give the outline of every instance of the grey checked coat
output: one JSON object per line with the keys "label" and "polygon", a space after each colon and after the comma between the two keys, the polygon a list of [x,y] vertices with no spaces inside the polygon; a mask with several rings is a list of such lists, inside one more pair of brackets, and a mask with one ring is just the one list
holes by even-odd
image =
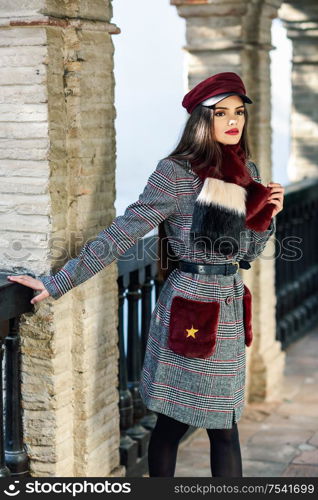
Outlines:
{"label": "grey checked coat", "polygon": [[[146,406],[153,411],[163,413],[175,419],[193,426],[207,428],[229,428],[240,419],[244,408],[246,355],[245,337],[243,318],[243,282],[239,272],[232,276],[191,274],[174,269],[164,283],[152,314],[140,386],[140,394]],[[110,226],[99,233],[95,239],[83,246],[79,256],[67,262],[63,268],[54,275],[38,277],[55,300],[85,281],[104,268],[134,245],[136,241],[157,226],[163,219],[169,241],[176,255],[183,260],[204,263],[224,263],[244,259],[250,261],[255,260],[262,252],[267,241],[276,228],[275,216],[266,232],[258,232],[247,229],[242,235],[239,252],[229,258],[216,253],[207,253],[194,247],[190,242],[189,234],[194,204],[203,184],[187,162],[183,166],[171,160],[162,159],[149,177],[146,185],[138,200],[127,207],[123,215],[116,217]],[[167,345],[171,303],[174,296],[207,302],[219,301],[220,310],[215,353],[208,358],[188,358],[173,352]],[[254,180],[261,182],[256,165],[250,160],[247,164]]]}

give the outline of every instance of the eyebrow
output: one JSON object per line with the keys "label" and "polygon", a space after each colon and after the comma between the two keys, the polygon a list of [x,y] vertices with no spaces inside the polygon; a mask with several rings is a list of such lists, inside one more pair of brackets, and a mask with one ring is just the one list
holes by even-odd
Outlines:
{"label": "eyebrow", "polygon": [[[221,107],[219,106],[214,108],[215,109],[230,109],[226,107]],[[243,105],[237,107],[234,109],[237,109],[245,106]]]}

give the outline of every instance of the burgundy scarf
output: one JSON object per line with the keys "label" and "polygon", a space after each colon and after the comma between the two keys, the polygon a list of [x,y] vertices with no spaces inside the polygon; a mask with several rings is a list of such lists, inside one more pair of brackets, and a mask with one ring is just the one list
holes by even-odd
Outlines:
{"label": "burgundy scarf", "polygon": [[262,184],[253,180],[246,165],[245,153],[240,143],[232,145],[224,145],[220,143],[223,157],[222,161],[221,174],[216,174],[214,165],[198,169],[193,165],[192,167],[203,182],[203,186],[195,202],[192,220],[191,235],[197,245],[209,251],[213,251],[227,255],[238,252],[240,244],[240,233],[248,228],[260,232],[268,229],[275,205],[266,202],[272,190]]}

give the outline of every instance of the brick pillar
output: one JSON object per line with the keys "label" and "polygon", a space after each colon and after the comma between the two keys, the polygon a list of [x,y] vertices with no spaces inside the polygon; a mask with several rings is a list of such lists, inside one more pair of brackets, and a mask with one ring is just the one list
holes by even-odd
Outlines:
{"label": "brick pillar", "polygon": [[[66,260],[77,255],[84,242],[110,224],[114,217],[115,177],[115,158],[113,48],[111,35],[119,32],[118,28],[109,22],[112,12],[110,0],[59,2],[48,0],[29,2],[13,0],[0,9],[1,118],[2,126],[0,147],[1,163],[1,267],[18,272],[33,271],[39,274],[52,272],[61,267]],[[119,464],[119,428],[117,374],[117,265],[113,265],[56,301],[52,299],[35,306],[36,313],[24,315],[21,326],[23,421],[24,438],[31,461],[31,475],[36,476],[101,476],[122,475],[123,471]]]}
{"label": "brick pillar", "polygon": [[297,181],[307,177],[318,177],[317,157],[318,153],[317,139],[318,135],[317,120],[317,103],[318,83],[317,74],[318,52],[318,4],[314,2],[303,0],[299,9],[299,3],[293,2],[284,2],[279,12],[281,18],[287,31],[287,35],[292,41],[293,45],[292,68],[292,111],[291,118],[292,150],[291,181]]}
{"label": "brick pillar", "polygon": [[[271,106],[270,59],[269,52],[273,47],[271,43],[271,20],[277,16],[277,9],[281,4],[281,0],[258,1],[180,0],[171,0],[171,4],[176,6],[180,16],[186,18],[186,62],[188,74],[188,88],[191,88],[201,80],[217,72],[230,71],[238,73],[246,84],[248,94],[254,103],[247,107],[250,111],[249,122],[249,136],[253,160],[258,164],[264,185],[272,180],[271,171]],[[277,400],[281,397],[280,389],[282,381],[284,362],[284,354],[281,350],[280,343],[275,340],[275,260],[269,255],[273,253],[274,235],[267,245],[264,254],[253,263],[253,271],[241,271],[245,282],[251,288],[253,296],[253,324],[255,337],[251,348],[247,349],[248,356],[247,385],[247,401]]]}

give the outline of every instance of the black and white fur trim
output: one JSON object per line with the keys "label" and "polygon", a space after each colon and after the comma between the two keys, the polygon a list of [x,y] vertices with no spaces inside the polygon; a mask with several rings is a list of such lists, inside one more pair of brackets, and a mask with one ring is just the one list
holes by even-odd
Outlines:
{"label": "black and white fur trim", "polygon": [[231,254],[238,251],[240,240],[240,232],[245,230],[246,208],[246,202],[247,192],[245,188],[234,183],[227,182],[216,178],[207,177],[204,182],[203,186],[195,202],[192,220],[191,232],[196,244],[208,251],[212,250],[224,254]]}

